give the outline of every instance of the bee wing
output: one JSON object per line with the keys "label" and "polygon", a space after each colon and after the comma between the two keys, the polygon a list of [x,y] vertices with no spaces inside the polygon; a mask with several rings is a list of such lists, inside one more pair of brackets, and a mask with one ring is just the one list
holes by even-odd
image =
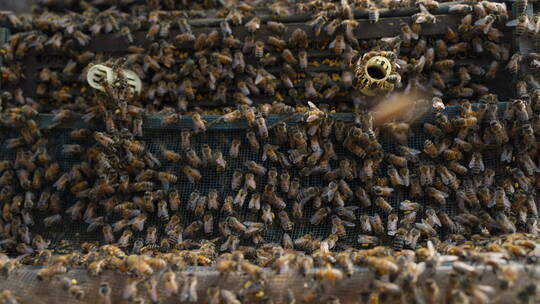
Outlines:
{"label": "bee wing", "polygon": [[328,46],[328,49],[330,49],[334,48],[337,40],[337,38],[336,38],[331,42],[330,43]]}
{"label": "bee wing", "polygon": [[470,169],[474,167],[475,167],[475,166],[477,162],[476,158],[474,157],[472,157],[468,165],[469,170]]}
{"label": "bee wing", "polygon": [[510,208],[512,205],[507,196],[505,195],[504,194],[503,200],[503,204],[505,208]]}
{"label": "bee wing", "polygon": [[428,251],[430,254],[430,256],[434,256],[436,253],[435,247],[434,246],[432,242],[430,241],[427,242],[427,247]]}
{"label": "bee wing", "polygon": [[490,208],[491,208],[496,205],[496,202],[497,198],[495,194],[489,203],[488,201],[487,207]]}
{"label": "bee wing", "polygon": [[[513,19],[515,20],[508,21],[506,24],[507,27],[515,27],[517,25],[518,21],[517,19]],[[479,19],[477,22],[480,21]]]}
{"label": "bee wing", "polygon": [[351,227],[351,228],[356,226],[356,224],[350,221],[342,220],[343,225],[346,227]]}
{"label": "bee wing", "polygon": [[421,13],[417,13],[412,16],[414,23],[422,24],[427,22],[427,16]]}
{"label": "bee wing", "polygon": [[449,196],[449,194],[445,192],[439,190],[440,194],[445,198],[448,198]]}
{"label": "bee wing", "polygon": [[431,219],[434,223],[435,224],[440,227],[442,226],[442,224],[440,220],[436,214],[435,213],[430,216]]}

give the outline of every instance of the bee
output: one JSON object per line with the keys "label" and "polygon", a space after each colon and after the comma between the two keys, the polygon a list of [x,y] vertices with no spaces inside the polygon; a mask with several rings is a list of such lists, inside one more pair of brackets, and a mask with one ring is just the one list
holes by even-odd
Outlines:
{"label": "bee", "polygon": [[229,152],[229,156],[233,158],[238,158],[240,150],[241,142],[239,139],[233,139],[231,143],[231,146]]}
{"label": "bee", "polygon": [[51,226],[60,224],[63,220],[61,215],[60,214],[56,214],[47,217],[43,219],[43,223],[45,226],[46,227],[51,227]]}
{"label": "bee", "polygon": [[380,13],[377,7],[373,5],[368,8],[368,19],[371,24],[376,23],[379,21]]}
{"label": "bee", "polygon": [[406,185],[405,181],[403,179],[396,168],[392,166],[389,166],[387,172],[388,176],[390,177],[390,181],[393,187],[395,187],[399,185]]}
{"label": "bee", "polygon": [[377,197],[377,198],[375,201],[375,205],[380,208],[386,213],[391,213],[393,209],[393,207],[382,197]]}
{"label": "bee", "polygon": [[256,175],[260,177],[266,175],[267,169],[263,166],[259,164],[258,164],[254,161],[246,161],[244,165],[245,165],[247,169],[254,173]]}
{"label": "bee", "polygon": [[490,79],[491,79],[495,78],[499,68],[500,63],[496,60],[495,60],[490,63],[490,64],[487,71],[486,70],[485,76]]}
{"label": "bee", "polygon": [[335,285],[337,282],[342,280],[343,278],[343,273],[340,269],[334,268],[329,264],[327,264],[326,267],[321,268],[316,271],[314,275],[314,276],[316,280],[330,283],[331,285]]}
{"label": "bee", "polygon": [[191,140],[190,142],[191,136],[191,131],[187,129],[183,129],[180,134],[181,140],[181,146],[183,150],[187,150],[190,149],[191,145]]}
{"label": "bee", "polygon": [[297,178],[293,178],[290,183],[289,186],[289,191],[287,192],[289,200],[290,199],[296,198],[300,190],[301,185],[300,184],[300,180]]}
{"label": "bee", "polygon": [[179,289],[177,281],[176,275],[173,271],[169,270],[163,274],[164,288],[164,296],[169,297],[177,294]]}
{"label": "bee", "polygon": [[506,209],[511,207],[511,204],[509,200],[506,195],[504,188],[500,187],[498,187],[495,191],[492,200],[488,203],[487,208],[491,208],[495,206],[500,209]]}
{"label": "bee", "polygon": [[[307,33],[302,29],[300,28],[296,28],[292,33],[290,37],[288,42],[290,47],[295,47],[299,49],[307,49],[308,47],[308,38]],[[319,30],[319,34],[321,29],[322,31],[322,25]],[[318,36],[317,32],[315,36]]]}
{"label": "bee", "polygon": [[244,175],[245,180],[244,187],[249,190],[251,191],[255,191],[257,187],[254,174],[250,172],[249,172]]}
{"label": "bee", "polygon": [[248,193],[245,189],[241,188],[237,193],[235,198],[234,199],[234,205],[236,205],[240,207],[242,207],[248,194]]}
{"label": "bee", "polygon": [[329,43],[328,48],[333,50],[335,54],[342,54],[344,51],[346,47],[344,36],[340,34],[338,34],[335,39],[331,42]]}
{"label": "bee", "polygon": [[138,231],[142,231],[146,222],[147,218],[147,215],[145,214],[141,214],[131,219],[127,224],[132,226],[130,227],[134,230]]}
{"label": "bee", "polygon": [[99,143],[106,148],[112,148],[115,143],[114,139],[108,136],[104,133],[100,132],[94,132],[94,139]]}
{"label": "bee", "polygon": [[423,152],[432,158],[436,158],[439,154],[439,150],[436,146],[431,140],[427,139],[424,143],[424,147]]}
{"label": "bee", "polygon": [[249,21],[245,24],[245,26],[247,29],[249,33],[255,33],[260,27],[260,23],[261,21],[259,17],[255,16]]}
{"label": "bee", "polygon": [[444,192],[439,190],[432,187],[427,187],[426,190],[426,194],[437,202],[442,205],[445,205],[446,203],[446,198],[450,197],[449,196],[448,194]]}
{"label": "bee", "polygon": [[168,191],[170,187],[170,183],[176,183],[177,179],[178,179],[177,176],[171,173],[167,172],[159,172],[158,174],[158,178],[160,181],[162,185],[162,187],[164,191]]}
{"label": "bee", "polygon": [[293,228],[293,223],[290,219],[287,212],[284,210],[283,210],[279,212],[278,215],[282,229],[285,231],[291,231]]}
{"label": "bee", "polygon": [[380,243],[380,241],[378,237],[370,235],[360,234],[359,233],[357,240],[357,242],[361,245],[359,246],[366,247],[375,246]]}
{"label": "bee", "polygon": [[435,62],[434,63],[434,68],[439,71],[442,72],[443,72],[446,70],[452,69],[455,65],[455,61],[452,59],[443,59]]}
{"label": "bee", "polygon": [[214,161],[216,165],[216,169],[218,172],[225,171],[225,170],[227,166],[227,162],[223,157],[223,155],[221,151],[215,151],[214,154]]}
{"label": "bee", "polygon": [[268,129],[266,124],[266,120],[265,118],[261,116],[257,116],[256,120],[256,124],[259,132],[259,136],[263,138],[263,139],[267,139],[269,134],[268,133]]}
{"label": "bee", "polygon": [[330,212],[330,208],[326,208],[328,207],[324,208],[320,208],[314,213],[310,219],[310,223],[313,225],[317,225],[321,224],[324,219],[328,216]]}
{"label": "bee", "polygon": [[256,136],[254,132],[252,131],[250,131],[246,133],[246,137],[253,153],[257,153],[259,151],[260,147],[259,141],[258,141]]}
{"label": "bee", "polygon": [[303,50],[298,53],[298,62],[299,68],[303,70],[307,69],[308,65],[308,59],[306,51]]}
{"label": "bee", "polygon": [[190,183],[194,183],[199,182],[202,178],[200,171],[190,166],[187,165],[182,167],[182,171]]}
{"label": "bee", "polygon": [[[233,173],[231,183],[231,189],[235,191],[239,190],[241,186],[242,182],[243,175],[242,171],[237,169]],[[247,181],[247,178],[246,179]],[[256,189],[256,186],[255,187]]]}
{"label": "bee", "polygon": [[475,174],[479,174],[479,173],[484,171],[485,169],[484,163],[482,158],[482,154],[478,152],[474,152],[472,155],[471,160],[468,165],[468,167],[474,175]]}
{"label": "bee", "polygon": [[229,215],[233,213],[234,199],[232,196],[227,196],[224,201],[221,210],[221,212],[225,214]]}
{"label": "bee", "polygon": [[517,19],[517,23],[515,27],[515,33],[517,37],[524,35],[527,31],[530,26],[530,22],[529,18],[527,14],[521,14]]}
{"label": "bee", "polygon": [[194,221],[187,226],[183,232],[183,236],[187,238],[193,238],[197,232],[201,230],[203,228],[204,224],[202,221],[198,220],[196,221]]}
{"label": "bee", "polygon": [[45,280],[49,280],[53,278],[54,276],[64,274],[68,271],[66,267],[61,263],[57,263],[50,266],[42,268],[37,274],[37,278],[41,281]]}
{"label": "bee", "polygon": [[[195,168],[201,167],[200,166],[203,164],[203,160],[198,156],[196,151],[190,148],[188,148],[186,152],[186,159],[189,165]],[[208,155],[207,157],[207,162],[208,160]]]}

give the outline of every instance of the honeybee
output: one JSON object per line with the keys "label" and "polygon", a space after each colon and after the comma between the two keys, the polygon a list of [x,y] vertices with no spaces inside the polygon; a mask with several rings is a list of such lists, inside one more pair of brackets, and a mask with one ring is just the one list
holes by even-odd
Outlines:
{"label": "honeybee", "polygon": [[299,68],[303,70],[307,69],[308,65],[308,60],[306,51],[303,50],[298,53],[298,62]]}
{"label": "honeybee", "polygon": [[[190,165],[195,168],[196,168],[200,167],[203,163],[202,159],[198,156],[196,151],[190,148],[188,148],[186,152],[186,159],[189,164]],[[208,157],[207,160],[208,162]]]}
{"label": "honeybee", "polygon": [[224,201],[221,210],[221,212],[225,214],[229,215],[233,213],[234,205],[234,198],[231,196],[227,196]]}
{"label": "honeybee", "polygon": [[246,133],[246,137],[251,148],[252,152],[256,153],[259,151],[260,147],[259,141],[258,141],[256,136],[254,132],[252,131],[250,131]]}
{"label": "honeybee", "polygon": [[[307,49],[308,47],[308,38],[307,34],[303,29],[299,28],[296,28],[292,33],[290,37],[288,42],[291,47],[295,47],[299,49]],[[315,22],[315,24],[311,23],[307,24],[313,26],[318,22]],[[321,29],[322,31],[322,25],[318,30],[319,34]],[[316,32],[316,36],[318,36],[317,30]],[[322,19],[317,19],[320,20]]]}
{"label": "honeybee", "polygon": [[345,40],[343,35],[340,34],[336,36],[336,37],[333,41],[329,43],[328,48],[333,50],[336,54],[342,54],[344,51],[346,47],[346,45]]}
{"label": "honeybee", "polygon": [[370,22],[371,23],[376,23],[379,21],[380,13],[377,7],[373,5],[368,8],[368,19]]}
{"label": "honeybee", "polygon": [[524,35],[527,31],[530,26],[530,22],[529,18],[527,14],[521,14],[517,19],[517,23],[515,27],[515,33],[517,37]]}
{"label": "honeybee", "polygon": [[45,267],[38,271],[37,276],[38,280],[42,281],[45,280],[49,280],[53,278],[54,276],[67,273],[67,268],[61,263],[57,263],[50,266],[46,267]]}
{"label": "honeybee", "polygon": [[269,36],[267,42],[268,44],[278,49],[282,49],[286,48],[287,44],[287,42],[286,41],[274,36]]}
{"label": "honeybee", "polygon": [[214,161],[216,165],[216,169],[218,172],[222,171],[226,171],[225,170],[227,166],[227,162],[223,157],[223,155],[221,151],[215,151],[214,154]]}
{"label": "honeybee", "polygon": [[357,240],[359,244],[363,247],[375,246],[380,243],[380,241],[378,237],[369,235],[359,234]]}
{"label": "honeybee", "polygon": [[200,171],[190,166],[187,165],[182,167],[182,171],[190,183],[194,183],[199,182],[202,178]]}
{"label": "honeybee", "polygon": [[386,213],[391,213],[393,209],[393,207],[382,197],[377,197],[377,198],[375,201],[375,205],[380,208]]}
{"label": "honeybee", "polygon": [[191,145],[191,140],[190,142],[191,135],[191,131],[186,129],[183,129],[180,134],[181,140],[181,146],[183,150],[187,150],[190,149]]}
{"label": "honeybee", "polygon": [[333,268],[330,264],[327,264],[326,267],[320,269],[316,271],[314,275],[317,280],[327,282],[333,285],[334,285],[339,281],[343,279],[343,272],[337,268]]}
{"label": "honeybee", "polygon": [[424,143],[424,147],[423,152],[425,153],[432,158],[436,158],[439,154],[439,150],[436,146],[432,141],[428,139]]}
{"label": "honeybee", "polygon": [[192,115],[193,127],[193,132],[196,133],[205,132],[206,130],[206,121],[204,121],[199,113],[195,113]]}
{"label": "honeybee", "polygon": [[240,207],[242,207],[248,194],[248,193],[245,189],[241,188],[237,193],[234,199],[234,205],[236,205]]}
{"label": "honeybee", "polygon": [[255,16],[249,21],[245,24],[245,26],[248,30],[248,32],[253,33],[255,33],[260,27],[260,23],[261,21],[259,17]]}
{"label": "honeybee", "polygon": [[290,219],[287,212],[284,210],[283,210],[279,212],[278,215],[282,229],[285,231],[291,231],[293,228],[293,223]]}
{"label": "honeybee", "polygon": [[468,167],[474,175],[475,174],[479,174],[479,173],[484,171],[485,169],[484,163],[483,161],[482,154],[479,152],[474,152],[471,157],[471,161],[469,162]]}
{"label": "honeybee", "polygon": [[490,63],[490,64],[487,71],[486,70],[485,76],[490,79],[491,79],[495,78],[498,71],[500,65],[498,61],[496,60],[495,60]]}
{"label": "honeybee", "polygon": [[267,169],[263,166],[259,164],[258,164],[254,161],[250,160],[252,161],[246,161],[244,165],[246,166],[246,168],[255,174],[260,177],[266,175]]}

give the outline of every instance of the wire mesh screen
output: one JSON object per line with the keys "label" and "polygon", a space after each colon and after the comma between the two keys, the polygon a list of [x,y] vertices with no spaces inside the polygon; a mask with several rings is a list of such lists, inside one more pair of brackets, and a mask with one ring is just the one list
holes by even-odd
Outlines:
{"label": "wire mesh screen", "polygon": [[[329,181],[320,175],[301,176],[297,167],[286,168],[269,160],[263,161],[260,153],[253,153],[246,137],[246,122],[228,124],[221,122],[216,124],[204,133],[194,135],[191,139],[192,148],[200,155],[206,144],[214,151],[221,151],[227,163],[227,170],[219,172],[215,167],[200,168],[202,179],[197,183],[191,183],[181,173],[180,165],[163,159],[161,170],[178,174],[179,179],[170,186],[180,194],[181,202],[179,210],[170,214],[179,216],[186,225],[202,219],[187,208],[191,193],[197,192],[201,196],[207,196],[216,190],[221,203],[230,195],[233,199],[239,192],[231,188],[232,178],[235,171],[247,172],[245,162],[251,160],[269,169],[274,168],[278,174],[289,172],[291,181],[298,178],[302,187],[325,187]],[[32,230],[51,240],[53,248],[66,247],[77,247],[85,242],[103,242],[103,237],[100,230],[87,232],[88,225],[81,221],[73,222],[67,216],[62,225],[48,227],[44,227],[41,220],[46,214],[37,210],[35,224]],[[159,118],[146,118],[143,141],[147,150],[156,155],[160,155],[163,150],[181,151],[181,130],[191,126],[191,119],[180,120],[180,123],[167,127],[162,126]],[[48,151],[54,161],[58,162],[62,171],[66,172],[82,160],[77,156],[69,155],[62,152],[64,144],[80,144],[84,150],[92,145],[89,140],[75,139],[68,134],[73,128],[85,126],[76,119],[72,124],[46,131],[44,136],[48,142]],[[310,233],[314,238],[323,239],[331,233],[331,223],[328,219],[317,225],[312,225],[309,220],[317,210],[311,203],[304,206],[302,220],[291,218],[294,228],[288,232],[293,240]],[[268,182],[268,174],[258,178],[255,174],[256,188],[250,191],[241,208],[236,208],[234,215],[242,222],[260,222],[260,211],[253,211],[248,208],[248,203],[253,193],[263,193],[265,186]],[[407,147],[422,150],[426,139],[433,139],[424,131],[423,122],[433,122],[433,114],[427,114],[412,126],[407,142]],[[17,152],[7,147],[9,139],[19,136],[18,131],[12,128],[1,128],[0,133],[2,144],[0,148],[0,159],[14,160]],[[378,214],[386,224],[388,212],[373,204],[367,208],[358,203],[356,198],[345,205],[360,207],[354,211],[356,219],[363,215],[371,216]],[[276,211],[273,224],[266,227],[262,235],[265,242],[281,243],[284,233]],[[408,187],[397,187],[395,191],[386,199],[392,206],[394,212],[398,212],[401,219],[406,213],[400,211],[400,202],[410,198]],[[498,159],[501,151],[489,149],[483,152],[483,157],[486,168],[492,168],[499,178],[505,172]],[[346,228],[346,237],[340,237],[337,248],[358,247],[357,238],[362,232],[360,225]],[[147,215],[146,227],[156,226],[158,233],[163,233],[167,220],[159,219],[155,212]],[[385,153],[397,153],[398,142],[381,135],[381,143]],[[354,160],[355,156],[334,139],[335,150],[339,160],[346,159]],[[62,209],[66,210],[76,202],[77,198],[67,190],[62,193]],[[229,157],[229,150],[234,139],[238,139],[241,143],[240,152],[237,158]],[[196,239],[212,239],[221,235],[215,224],[212,233],[198,232]],[[295,201],[285,193],[279,192],[286,203],[286,211],[290,216]],[[451,216],[456,215],[457,208],[454,202],[439,207]],[[459,107],[449,107],[444,111],[451,119],[459,114]],[[359,186],[364,186],[361,180],[357,178],[347,181],[353,191]],[[103,213],[108,222],[113,223],[121,219],[120,215]],[[214,224],[224,220],[230,214],[215,212]],[[334,117],[352,124],[353,115],[341,114]],[[39,120],[41,127],[47,126],[50,122],[50,116],[42,115]],[[146,233],[134,231],[132,241],[145,239]],[[430,199],[423,197],[413,200],[424,206],[430,205]],[[268,125],[272,126],[284,118],[273,116],[268,119]],[[385,235],[380,238],[382,244],[392,244],[392,236]],[[339,162],[331,159],[330,164],[331,169],[339,168]],[[428,163],[432,161],[422,153],[420,162]],[[295,126],[298,116],[288,122],[289,127]],[[440,237],[444,237],[447,232],[443,227],[440,231]],[[504,111],[505,103],[501,103],[498,111]],[[287,153],[287,149],[280,146],[280,152]],[[250,244],[250,239],[245,239],[241,243]],[[423,216],[421,208],[418,212],[418,217]],[[207,120],[211,121],[216,118],[210,116]],[[97,126],[86,125],[89,129]],[[275,136],[274,130],[269,135]]]}

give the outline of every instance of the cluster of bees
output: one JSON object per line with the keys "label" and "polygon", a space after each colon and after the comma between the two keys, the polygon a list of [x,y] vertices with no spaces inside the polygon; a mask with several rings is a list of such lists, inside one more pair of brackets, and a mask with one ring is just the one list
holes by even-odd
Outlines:
{"label": "cluster of bees", "polygon": [[[112,8],[102,11],[89,4],[82,13],[63,14],[46,11],[39,14],[18,16],[7,13],[0,15],[15,30],[2,49],[4,64],[1,68],[4,87],[10,88],[1,96],[4,109],[25,103],[47,112],[60,108],[80,111],[86,107],[84,100],[92,96],[86,85],[86,72],[90,62],[102,62],[110,59],[110,54],[103,50],[117,44],[119,53],[125,55],[127,67],[136,72],[143,81],[145,89],[139,105],[151,113],[164,110],[178,112],[214,108],[220,110],[227,106],[277,103],[291,105],[305,104],[309,100],[318,103],[328,103],[341,111],[370,104],[354,87],[354,62],[364,53],[373,49],[395,52],[397,71],[396,88],[410,90],[419,89],[438,96],[446,96],[453,105],[463,98],[478,98],[490,93],[489,82],[506,69],[517,74],[519,58],[511,61],[510,41],[504,39],[502,29],[508,17],[505,4],[485,1],[470,4],[440,5],[435,1],[399,2],[343,1],[339,2],[305,1],[288,6],[279,1],[267,6],[268,15],[258,17],[258,5],[241,2],[222,8],[217,22],[196,19],[186,11],[149,9],[135,14]],[[420,11],[409,20],[403,19],[399,25],[400,33],[395,36],[368,40],[356,39],[364,30],[364,21],[354,18],[356,13],[368,12],[369,23],[378,23],[381,9],[416,6]],[[431,14],[443,5],[448,8],[448,12],[461,20],[460,26],[452,26],[434,36],[424,36],[421,29],[435,27],[438,16]],[[40,65],[35,75],[24,75],[26,70],[25,59],[34,57],[51,64]],[[304,23],[287,23],[287,17],[295,13],[310,15]],[[18,88],[30,77],[37,78],[31,93]],[[108,37],[109,45],[104,48],[92,42],[94,38]],[[534,79],[528,78],[522,83],[527,87],[539,87]],[[463,58],[482,58],[476,63],[468,62]],[[534,34],[538,28],[527,27]]]}
{"label": "cluster of bees", "polygon": [[[174,250],[168,253],[153,252],[143,255],[130,255],[115,245],[87,246],[83,252],[53,255],[48,249],[31,258],[35,264],[44,265],[37,273],[37,279],[48,283],[61,298],[82,301],[92,298],[94,303],[155,303],[177,301],[192,303],[305,303],[341,303],[340,298],[347,303],[460,303],[504,303],[510,301],[517,303],[535,303],[539,300],[538,281],[530,267],[537,264],[540,254],[538,236],[516,233],[498,237],[463,240],[453,239],[435,245],[429,240],[426,245],[415,250],[394,251],[387,247],[377,247],[366,250],[350,249],[334,253],[323,245],[310,255],[301,252],[288,250],[276,244],[266,244],[258,248],[246,247],[221,255],[213,242],[204,240],[194,244],[192,250]],[[199,280],[199,274],[183,270],[190,265],[199,266],[214,265],[219,279],[226,280],[236,287],[213,286]],[[28,262],[29,257],[15,259],[0,254],[0,269],[5,277],[16,276],[21,263]],[[337,291],[345,281],[358,279],[357,267],[369,268],[373,275],[354,290],[341,295]],[[89,287],[96,292],[95,296],[90,295],[88,286],[83,286],[69,272],[71,268],[87,268],[88,279],[97,282]],[[293,278],[302,278],[306,284],[300,286],[288,285],[282,290],[276,290],[273,279],[275,275]],[[0,298],[1,303],[19,303],[20,297],[10,290],[1,290]],[[98,277],[106,271],[125,274],[127,278],[114,282]],[[442,264],[451,263],[443,278],[437,278]],[[491,280],[485,280],[488,273]]]}
{"label": "cluster of bees", "polygon": [[[8,275],[22,264],[42,265],[37,278],[57,284],[75,299],[84,299],[86,291],[67,275],[72,267],[85,267],[92,277],[109,270],[130,274],[124,290],[116,291],[105,281],[98,288],[99,302],[111,304],[116,296],[137,304],[147,298],[154,303],[173,296],[184,302],[196,302],[205,296],[209,303],[269,302],[271,274],[296,274],[309,278],[301,299],[291,288],[283,296],[282,302],[340,301],[327,292],[365,265],[375,273],[368,292],[357,295],[358,302],[407,302],[488,303],[501,290],[512,290],[520,271],[506,260],[535,264],[540,256],[536,188],[540,186],[540,170],[535,136],[540,132],[540,86],[531,73],[517,82],[517,98],[503,105],[486,85],[498,75],[500,66],[516,76],[525,61],[534,66],[537,55],[512,54],[498,26],[508,19],[505,5],[487,1],[449,5],[448,12],[462,19],[458,27],[436,37],[422,36],[422,27],[436,24],[437,1],[375,3],[344,0],[340,2],[302,1],[292,7],[280,1],[270,4],[271,21],[255,16],[256,6],[246,2],[229,3],[218,11],[220,28],[196,28],[187,20],[192,12],[161,9],[133,12],[84,6],[84,13],[58,14],[46,11],[23,17],[0,11],[0,15],[17,30],[1,49],[5,64],[0,69],[3,80],[1,125],[19,130],[2,144],[11,156],[0,161],[0,251],[0,273]],[[431,110],[432,120],[412,124],[417,107],[409,108],[403,119],[380,123],[366,107],[371,103],[355,89],[354,64],[368,49],[395,54],[394,86],[402,92],[423,91],[431,96],[414,102]],[[367,10],[369,22],[378,23],[380,8],[419,7],[409,23],[400,23],[400,35],[365,42],[355,37],[362,29],[354,14]],[[144,80],[143,96],[133,96],[124,78],[104,85],[105,93],[89,90],[85,77],[89,63],[103,61],[122,76],[121,69],[132,69]],[[68,58],[61,71],[46,67],[39,71],[35,99],[17,86],[25,81],[24,57],[52,51]],[[151,146],[143,124],[146,115],[159,115],[165,127],[178,123],[189,110],[192,128],[178,130],[175,145]],[[246,274],[234,291],[214,286],[201,294],[197,277],[176,272],[188,266],[212,266],[224,277],[240,272]],[[92,38],[107,34],[122,38],[129,46],[124,57],[118,60],[90,50]],[[245,120],[247,129],[226,139],[224,145],[200,140],[215,133],[213,123],[233,123]],[[59,242],[47,238],[47,231],[68,230],[82,226],[95,242]],[[80,118],[85,122],[104,126],[100,129],[85,128],[70,130],[68,141],[55,148],[53,137],[65,124]],[[344,120],[330,114],[334,107],[315,103],[346,96],[353,101],[337,110],[356,108],[354,119]],[[454,263],[444,294],[434,278],[436,267],[446,262]],[[482,282],[482,274],[469,263],[491,266],[496,277],[498,290]],[[529,303],[537,299],[535,284],[514,288],[520,302]],[[317,47],[327,54],[334,72],[317,71],[319,63],[310,55]],[[306,26],[287,25],[278,21],[296,12],[310,13]],[[205,110],[197,104],[210,99],[221,116],[213,122],[204,121]],[[517,34],[537,35],[537,27],[517,22]],[[17,297],[8,290],[0,292],[0,303],[17,303]],[[52,125],[41,126],[37,115],[52,111]],[[217,188],[207,187],[206,179],[217,176],[224,182]],[[75,161],[68,169],[54,152]],[[458,113],[450,116],[444,105],[456,103]],[[268,119],[271,113],[287,114],[277,123]],[[478,63],[459,63],[466,57],[479,57]],[[157,7],[168,1],[148,1]],[[148,42],[141,46],[140,32]]]}

